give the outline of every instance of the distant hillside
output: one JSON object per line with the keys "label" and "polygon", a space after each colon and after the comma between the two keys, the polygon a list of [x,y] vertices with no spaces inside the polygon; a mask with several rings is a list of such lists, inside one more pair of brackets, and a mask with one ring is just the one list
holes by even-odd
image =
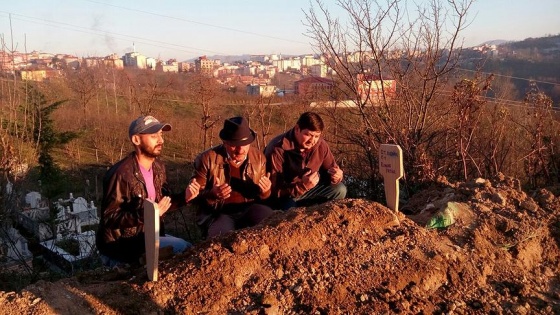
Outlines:
{"label": "distant hillside", "polygon": [[485,42],[478,46],[485,45],[500,45],[511,42],[512,41],[507,40],[497,39],[496,40],[492,40],[488,41]]}
{"label": "distant hillside", "polygon": [[479,50],[465,50],[463,55],[464,59],[461,66],[467,69],[475,70],[480,64],[477,62],[484,60],[482,67],[483,72],[499,74],[512,78],[511,82],[515,85],[518,95],[515,97],[522,99],[527,91],[530,89],[531,81],[536,81],[540,91],[551,97],[556,107],[560,102],[560,34],[536,38],[530,38],[520,41],[508,41],[498,40],[488,41],[484,44],[497,45],[497,50],[493,51],[491,55]]}
{"label": "distant hillside", "polygon": [[552,50],[560,51],[560,34],[556,35],[553,35],[545,37],[533,38],[528,38],[522,41],[512,42],[505,44],[513,49],[533,49],[542,52],[546,52]]}
{"label": "distant hillside", "polygon": [[[207,56],[207,58],[214,60],[219,60],[223,63],[232,63],[238,61],[246,61],[251,60],[251,56],[256,56],[263,55],[265,54],[243,54],[241,55],[217,55]],[[287,58],[297,56],[295,55],[289,55],[281,54],[282,58]],[[198,57],[197,58],[193,58],[186,61],[193,62],[198,58]]]}

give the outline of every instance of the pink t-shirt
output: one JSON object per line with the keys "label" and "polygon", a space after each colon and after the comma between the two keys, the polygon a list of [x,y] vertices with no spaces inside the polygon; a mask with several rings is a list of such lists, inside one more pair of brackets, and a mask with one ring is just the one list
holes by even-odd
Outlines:
{"label": "pink t-shirt", "polygon": [[145,182],[148,195],[148,199],[149,199],[155,202],[156,194],[153,178],[153,167],[148,170],[147,170],[140,165],[139,166]]}

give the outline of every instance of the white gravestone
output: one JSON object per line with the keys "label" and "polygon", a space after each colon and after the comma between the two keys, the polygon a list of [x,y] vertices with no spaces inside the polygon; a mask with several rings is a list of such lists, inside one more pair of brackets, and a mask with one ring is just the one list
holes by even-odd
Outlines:
{"label": "white gravestone", "polygon": [[30,205],[30,208],[38,208],[42,197],[41,198],[41,194],[38,192],[33,191],[25,195],[25,202]]}
{"label": "white gravestone", "polygon": [[76,213],[80,213],[88,211],[88,204],[86,200],[82,197],[79,197],[73,201],[73,206],[72,204],[73,212]]}
{"label": "white gravestone", "polygon": [[160,246],[159,241],[160,226],[159,213],[160,212],[157,204],[145,198],[144,203],[144,231],[145,237],[146,259],[146,267],[149,280],[154,281],[158,281],[158,271],[159,249]]}

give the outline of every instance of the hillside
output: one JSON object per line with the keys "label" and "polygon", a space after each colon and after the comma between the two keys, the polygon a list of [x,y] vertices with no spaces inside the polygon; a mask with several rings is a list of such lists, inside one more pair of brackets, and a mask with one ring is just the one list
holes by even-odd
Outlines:
{"label": "hillside", "polygon": [[[519,181],[499,175],[496,179],[453,184],[442,182],[413,196],[402,210],[410,215],[397,214],[377,203],[356,199],[350,199],[307,208],[299,208],[277,214],[258,227],[243,230],[201,243],[189,252],[160,263],[160,282],[148,282],[144,269],[121,271],[99,269],[53,283],[39,282],[20,292],[0,292],[1,314],[156,314],[169,313],[198,314],[350,314],[417,313],[452,314],[560,314],[560,276],[558,262],[560,258],[560,198],[544,188],[530,195],[520,189]],[[424,228],[427,217],[449,202],[459,207],[455,224],[440,230]]]}
{"label": "hillside", "polygon": [[[515,86],[514,91],[509,92],[507,98],[523,100],[526,93],[530,91],[532,82],[535,82],[539,90],[551,98],[555,107],[559,107],[560,97],[560,35],[551,35],[546,37],[530,38],[520,41],[503,41],[499,40],[482,43],[488,45],[497,45],[496,50],[483,52],[477,49],[464,49],[461,67],[474,71],[478,69],[486,73],[491,73],[508,80]],[[495,82],[495,89],[504,83]]]}

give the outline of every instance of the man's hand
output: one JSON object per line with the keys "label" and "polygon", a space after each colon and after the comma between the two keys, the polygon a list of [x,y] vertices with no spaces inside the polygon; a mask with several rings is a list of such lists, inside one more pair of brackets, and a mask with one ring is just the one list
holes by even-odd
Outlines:
{"label": "man's hand", "polygon": [[164,196],[158,203],[158,207],[160,211],[160,216],[161,216],[170,208],[171,204],[171,198],[168,196]]}
{"label": "man's hand", "polygon": [[193,178],[190,182],[185,191],[185,200],[187,203],[191,200],[195,198],[198,196],[200,189],[200,184]]}
{"label": "man's hand", "polygon": [[302,180],[304,187],[308,190],[309,190],[315,187],[318,183],[320,178],[318,172],[313,172],[309,170],[302,176]]}
{"label": "man's hand", "polygon": [[215,199],[220,200],[229,198],[232,191],[232,189],[229,184],[225,183],[221,185],[215,185],[211,190],[211,194]]}
{"label": "man's hand", "polygon": [[335,165],[335,166],[328,169],[328,173],[330,174],[331,180],[331,184],[337,184],[341,182],[343,178],[343,172],[339,167]]}
{"label": "man's hand", "polygon": [[271,188],[270,174],[268,171],[265,176],[262,176],[259,180],[258,186],[259,186],[261,194],[266,192],[270,190]]}

